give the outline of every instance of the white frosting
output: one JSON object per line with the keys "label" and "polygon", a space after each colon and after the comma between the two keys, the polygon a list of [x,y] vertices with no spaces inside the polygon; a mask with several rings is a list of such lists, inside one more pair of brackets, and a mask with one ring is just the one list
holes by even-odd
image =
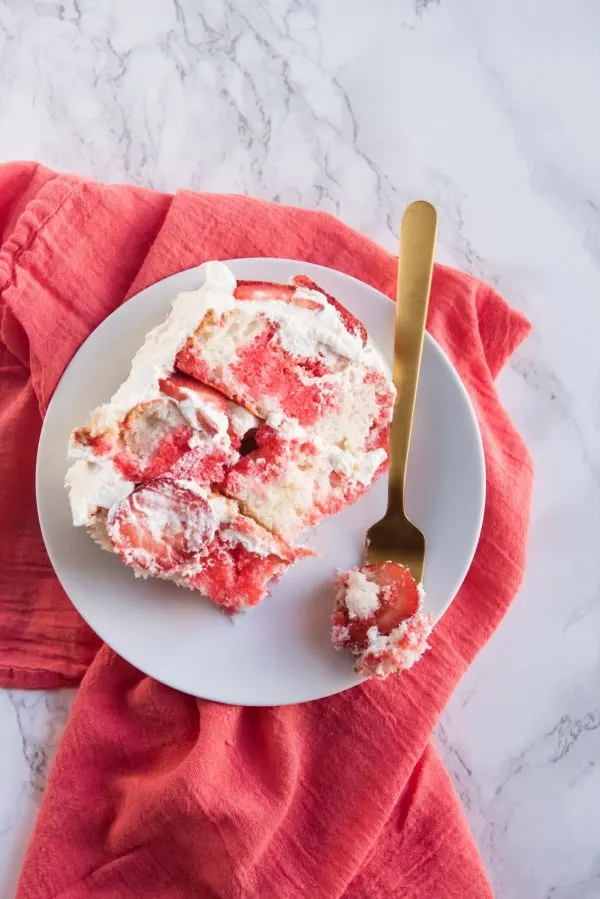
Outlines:
{"label": "white frosting", "polygon": [[349,478],[354,477],[355,470],[355,466],[358,460],[351,454],[337,447],[329,448],[328,458],[330,466],[333,471],[340,473]]}
{"label": "white frosting", "polygon": [[[139,403],[164,398],[159,387],[159,381],[173,372],[177,354],[200,323],[208,308],[221,305],[222,298],[231,298],[236,284],[235,278],[226,266],[216,261],[204,264],[205,281],[198,290],[179,294],[174,301],[167,319],[149,332],[143,345],[133,359],[129,375],[108,403],[97,408],[91,413],[89,427],[93,434],[115,429],[126,414]],[[181,410],[193,428],[198,428],[198,423],[193,411],[201,407],[203,411],[207,411],[208,404],[193,396],[193,391],[186,391],[186,400],[180,404]],[[69,453],[70,458],[81,456],[83,451],[71,441]],[[210,414],[214,415],[217,410],[210,409]]]}
{"label": "white frosting", "polygon": [[[379,606],[379,589],[377,584],[368,580],[364,572],[354,569],[348,572],[346,589],[344,599],[348,614],[351,619],[366,619],[376,612]],[[370,628],[369,633],[375,628]]]}
{"label": "white frosting", "polygon": [[388,635],[383,635],[379,633],[376,624],[368,629],[367,634],[368,645],[366,650],[378,654],[389,648],[391,642],[396,642],[403,636],[406,631],[406,623],[402,622]]}
{"label": "white frosting", "polygon": [[208,501],[217,526],[219,527],[237,517],[238,513],[238,508],[236,502],[219,495],[213,494],[208,497]]}
{"label": "white frosting", "polygon": [[234,433],[242,437],[250,430],[257,427],[260,423],[260,419],[251,412],[243,407],[231,401],[228,404],[228,416]]}
{"label": "white frosting", "polygon": [[291,441],[295,439],[304,440],[308,439],[308,434],[295,419],[289,418],[285,416],[279,411],[274,411],[267,415],[266,423],[275,430],[283,439]]}
{"label": "white frosting", "polygon": [[68,488],[74,526],[83,526],[91,524],[94,520],[98,508],[107,509],[130,494],[135,485],[122,477],[110,460],[99,457],[94,461],[83,459],[76,461],[67,472],[64,485]]}
{"label": "white frosting", "polygon": [[387,453],[382,448],[358,454],[343,451],[336,447],[329,449],[328,459],[332,470],[342,473],[351,480],[355,480],[365,487],[371,483],[375,473],[387,457]]}
{"label": "white frosting", "polygon": [[[178,295],[166,320],[148,333],[143,346],[134,357],[128,377],[108,403],[99,407],[91,413],[88,425],[92,434],[115,430],[130,410],[139,403],[159,399],[166,400],[159,387],[159,381],[173,372],[176,355],[199,324],[207,308],[217,301],[221,294],[231,296],[236,284],[234,277],[222,263],[206,263],[205,268],[205,282],[199,290]],[[78,460],[67,472],[66,483],[69,493],[74,525],[87,525],[92,524],[97,507],[107,509],[130,493],[135,485],[123,478],[109,459],[96,456],[93,448],[73,439],[71,434],[67,457]],[[202,419],[216,431],[214,439],[228,445],[228,416],[191,390],[182,389],[186,399],[176,404],[192,429],[202,429]],[[228,412],[234,417],[234,428],[239,434],[246,425],[253,427],[258,420],[253,414],[229,401],[227,405]],[[199,443],[194,434],[190,442],[190,447]],[[87,464],[78,464],[86,459]]]}
{"label": "white frosting", "polygon": [[202,400],[194,391],[184,388],[181,389],[186,399],[179,401],[179,408],[188,423],[192,428],[197,429],[199,420],[200,419],[206,422],[215,434],[222,437],[227,434],[229,422],[226,414],[210,403]]}
{"label": "white frosting", "polygon": [[196,391],[183,387],[179,388],[186,398],[179,401],[179,408],[189,424],[197,429],[199,425],[199,420],[205,422],[209,425],[213,439],[229,446],[228,432],[230,424],[235,434],[240,437],[260,424],[260,419],[247,409],[230,400],[226,400],[226,412],[208,400],[203,399]]}
{"label": "white frosting", "polygon": [[273,554],[278,555],[274,550],[272,543],[269,541],[254,539],[251,536],[236,529],[235,525],[221,530],[220,537],[226,541],[234,544],[239,543],[247,550],[258,556],[265,557]]}
{"label": "white frosting", "polygon": [[166,377],[173,372],[177,354],[200,323],[208,308],[213,308],[232,295],[236,282],[232,274],[226,266],[217,262],[208,262],[204,267],[205,281],[198,290],[179,294],[174,301],[167,319],[149,332],[143,345],[133,359],[129,376],[114,395],[105,409],[110,420],[116,421],[137,403],[153,399],[160,395],[159,380]]}

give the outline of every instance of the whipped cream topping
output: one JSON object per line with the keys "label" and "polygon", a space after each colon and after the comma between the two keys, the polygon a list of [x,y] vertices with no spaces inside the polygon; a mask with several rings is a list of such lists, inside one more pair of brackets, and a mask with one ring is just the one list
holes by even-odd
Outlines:
{"label": "whipped cream topping", "polygon": [[[133,359],[129,375],[113,396],[109,403],[98,408],[92,415],[107,429],[114,427],[131,408],[141,402],[146,402],[162,396],[158,382],[173,372],[177,354],[202,320],[207,310],[228,301],[232,297],[236,282],[228,268],[221,263],[213,262],[204,265],[205,281],[198,290],[180,293],[174,300],[168,318],[148,333],[144,343]],[[190,396],[189,400],[192,404],[196,401]]]}
{"label": "whipped cream topping", "polygon": [[202,401],[193,390],[181,389],[186,399],[178,401],[179,408],[189,425],[193,428],[198,428],[198,423],[199,419],[207,423],[215,435],[222,437],[227,434],[229,424],[227,416],[224,412],[207,402]]}
{"label": "whipped cream topping", "polygon": [[332,470],[343,474],[351,480],[355,480],[364,486],[369,486],[377,470],[387,457],[386,451],[381,448],[359,454],[344,451],[336,447],[331,447],[327,456]]}
{"label": "whipped cream topping", "polygon": [[247,432],[254,428],[258,427],[261,421],[258,417],[248,410],[232,401],[228,401],[228,417],[233,430],[239,437],[243,437]]}
{"label": "whipped cream topping", "polygon": [[220,537],[225,541],[232,544],[240,544],[248,551],[260,557],[267,557],[272,555],[281,556],[281,552],[278,542],[268,533],[270,532],[257,529],[250,534],[235,527],[235,521],[229,526],[220,530]]}
{"label": "whipped cream topping", "polygon": [[86,526],[93,522],[99,509],[108,509],[129,495],[136,485],[122,477],[110,460],[98,457],[94,460],[79,459],[67,471],[65,485],[69,492],[73,522],[75,526]]}

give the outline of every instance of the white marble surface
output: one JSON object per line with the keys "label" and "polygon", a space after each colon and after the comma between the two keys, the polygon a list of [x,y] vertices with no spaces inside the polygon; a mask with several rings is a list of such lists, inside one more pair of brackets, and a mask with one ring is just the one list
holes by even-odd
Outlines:
{"label": "white marble surface", "polygon": [[[0,159],[35,158],[60,169],[172,190],[181,186],[247,193],[331,211],[393,250],[400,214],[406,200],[423,196],[437,203],[440,213],[439,258],[488,279],[533,320],[535,332],[499,380],[502,397],[532,450],[537,472],[528,568],[525,583],[507,618],[459,686],[440,724],[436,739],[457,786],[498,896],[502,899],[589,899],[600,896],[600,558],[600,360],[600,6],[592,0],[370,0],[369,4],[342,0],[130,0],[0,0]],[[31,694],[0,691],[0,896],[12,897],[26,841],[70,700],[69,694]]]}

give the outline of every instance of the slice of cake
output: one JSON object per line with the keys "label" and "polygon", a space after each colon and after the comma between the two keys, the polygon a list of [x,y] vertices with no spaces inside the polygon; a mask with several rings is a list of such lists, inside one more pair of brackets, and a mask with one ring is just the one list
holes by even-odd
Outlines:
{"label": "slice of cake", "polygon": [[395,393],[387,367],[357,319],[308,279],[297,276],[289,286],[238,282],[222,263],[206,263],[204,284],[197,290],[178,295],[165,322],[152,330],[133,360],[129,376],[109,402],[93,410],[86,425],[73,431],[68,452],[74,462],[67,475],[74,524],[84,527],[102,547],[118,554],[137,575],[159,577],[204,593],[229,611],[256,605],[287,567],[311,552],[292,543],[300,532],[357,499],[386,466],[388,433]]}

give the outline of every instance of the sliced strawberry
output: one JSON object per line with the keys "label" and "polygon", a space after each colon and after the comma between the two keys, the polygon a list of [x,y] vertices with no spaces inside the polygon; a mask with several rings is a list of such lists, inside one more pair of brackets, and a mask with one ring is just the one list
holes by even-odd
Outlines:
{"label": "sliced strawberry", "polygon": [[198,399],[223,413],[227,413],[227,398],[216,389],[200,382],[194,378],[179,373],[175,373],[159,381],[159,385],[161,392],[181,402],[189,398],[190,393],[198,397]]}
{"label": "sliced strawberry", "polygon": [[291,302],[296,288],[292,286],[260,281],[239,281],[234,292],[235,298],[239,300],[268,301],[281,301],[287,303]]}
{"label": "sliced strawberry", "polygon": [[364,345],[367,341],[368,337],[366,330],[363,324],[353,315],[337,300],[332,296],[327,293],[318,285],[306,276],[298,275],[291,280],[294,287],[317,291],[324,295],[329,303],[336,309],[349,333],[359,337]]}
{"label": "sliced strawberry", "polygon": [[194,408],[196,420],[201,427],[212,436],[218,433],[221,425],[223,415],[227,420],[229,431],[228,399],[219,391],[193,378],[179,373],[176,373],[159,382],[161,391],[179,402],[187,401],[199,403]]}
{"label": "sliced strawberry", "polygon": [[365,572],[368,579],[373,581],[383,588],[380,592],[380,607],[376,615],[376,619],[379,633],[387,635],[402,621],[413,616],[418,611],[420,599],[416,581],[408,569],[398,563],[386,562],[379,565],[365,566]]}
{"label": "sliced strawberry", "polygon": [[349,312],[345,307],[306,276],[298,275],[293,277],[291,285],[286,285],[256,281],[239,281],[233,295],[240,300],[270,301],[275,300],[293,304],[299,307],[314,310],[322,309],[322,304],[310,298],[293,296],[297,289],[313,290],[322,294],[330,305],[334,306],[349,333],[359,336],[364,345],[367,340],[367,333],[362,323]]}
{"label": "sliced strawberry", "polygon": [[[419,608],[420,600],[417,583],[408,569],[398,563],[386,562],[379,565],[366,565],[361,570],[366,578],[380,587],[378,595],[379,607],[373,614],[365,618],[350,618],[343,602],[335,611],[332,620],[334,626],[347,629],[347,635],[344,641],[344,647],[352,649],[365,649],[368,643],[367,633],[371,627],[375,626],[379,634],[387,636],[402,622],[416,614]],[[344,584],[344,575],[340,581]]]}
{"label": "sliced strawberry", "polygon": [[312,310],[319,310],[323,308],[323,304],[310,298],[294,296],[298,287],[295,283],[288,285],[265,282],[239,281],[234,292],[235,299],[257,301],[278,301]]}
{"label": "sliced strawberry", "polygon": [[110,511],[107,521],[107,529],[110,540],[124,562],[155,575],[174,572],[204,547],[214,534],[216,523],[214,514],[207,500],[177,481],[166,477],[160,477],[137,489]]}

